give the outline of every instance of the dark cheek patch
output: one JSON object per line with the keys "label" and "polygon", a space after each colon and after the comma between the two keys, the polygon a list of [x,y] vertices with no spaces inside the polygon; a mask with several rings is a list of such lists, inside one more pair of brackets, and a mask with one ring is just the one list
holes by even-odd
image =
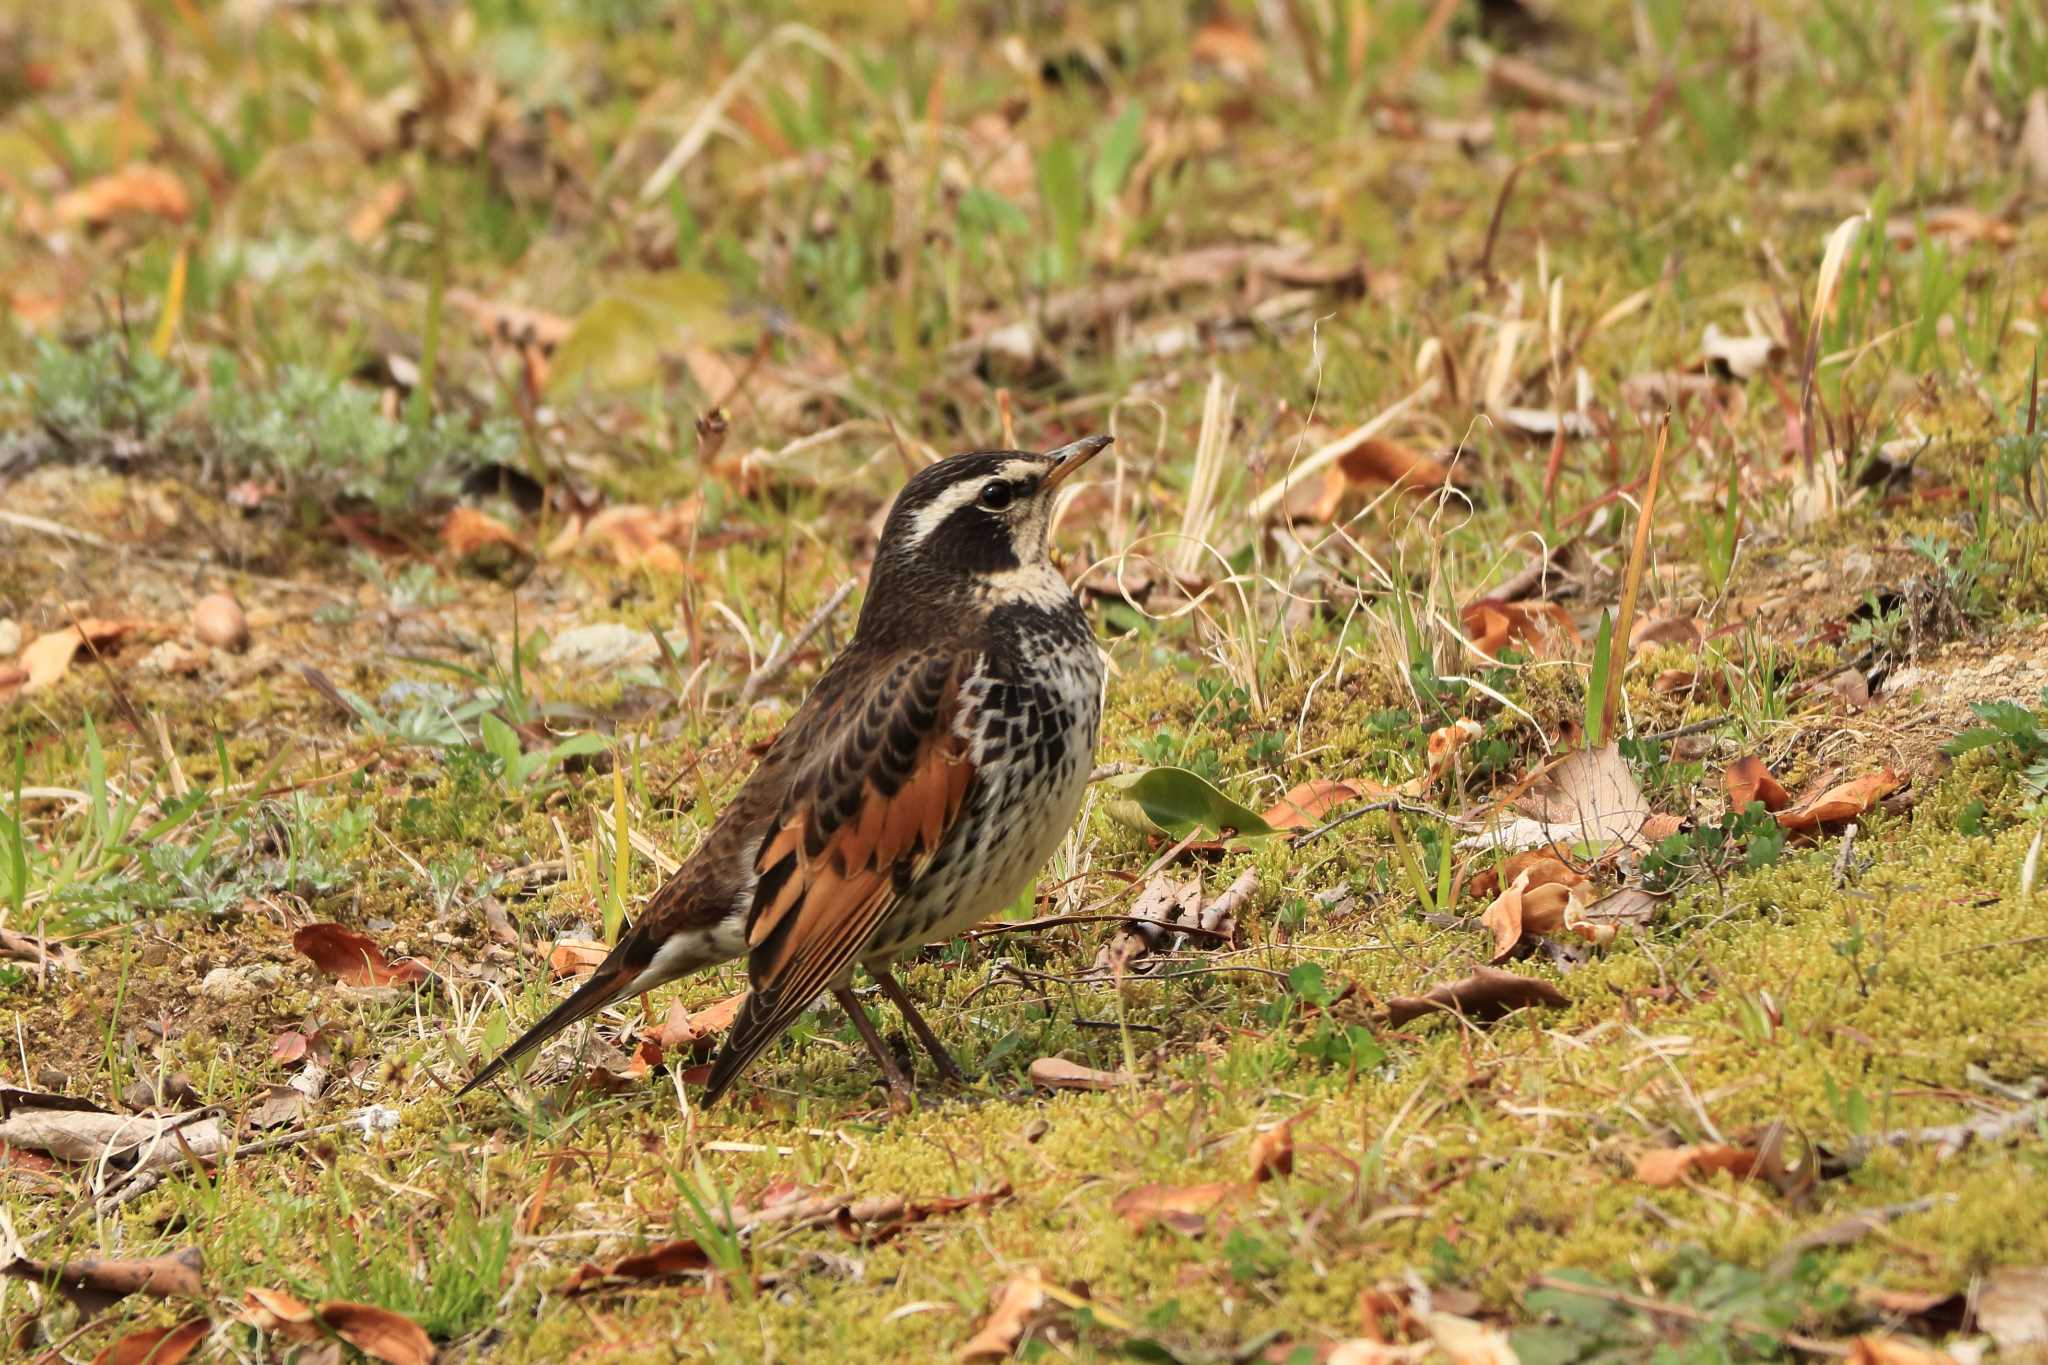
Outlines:
{"label": "dark cheek patch", "polygon": [[952,514],[936,529],[926,543],[925,558],[946,567],[974,573],[993,573],[1020,567],[1013,548],[1011,531],[1006,519],[972,505]]}

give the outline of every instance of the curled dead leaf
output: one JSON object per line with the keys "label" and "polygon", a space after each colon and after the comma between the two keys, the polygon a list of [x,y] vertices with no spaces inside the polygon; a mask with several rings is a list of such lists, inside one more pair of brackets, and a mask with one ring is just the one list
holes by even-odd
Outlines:
{"label": "curled dead leaf", "polygon": [[994,1307],[978,1331],[957,1351],[960,1360],[997,1360],[1009,1357],[1025,1333],[1033,1317],[1043,1309],[1047,1301],[1045,1282],[1039,1272],[1034,1269],[1007,1281],[999,1292]]}
{"label": "curled dead leaf", "polygon": [[322,922],[303,927],[294,934],[293,948],[313,962],[320,971],[350,986],[380,987],[432,981],[434,975],[422,964],[408,957],[391,963],[373,939],[336,923]]}
{"label": "curled dead leaf", "polygon": [[1489,598],[1471,602],[1461,610],[1461,626],[1476,650],[1490,657],[1498,656],[1502,650],[1514,644],[1527,645],[1537,657],[1560,657],[1582,643],[1582,636],[1564,609],[1556,603],[1541,601],[1510,602]]}
{"label": "curled dead leaf", "polygon": [[1111,1211],[1136,1228],[1158,1223],[1191,1236],[1200,1234],[1206,1226],[1206,1215],[1218,1206],[1244,1196],[1251,1187],[1247,1182],[1222,1181],[1187,1185],[1150,1184],[1134,1187],[1112,1200]]}
{"label": "curled dead leaf", "polygon": [[1768,811],[1777,812],[1789,804],[1789,798],[1783,787],[1760,759],[1752,755],[1741,758],[1727,768],[1725,776],[1732,811],[1743,811],[1754,801],[1762,801]]}
{"label": "curled dead leaf", "polygon": [[410,1319],[392,1310],[369,1304],[332,1300],[321,1303],[317,1310],[318,1316],[336,1335],[371,1359],[390,1365],[432,1365],[436,1352],[426,1332]]}
{"label": "curled dead leaf", "polygon": [[172,1326],[141,1330],[122,1337],[95,1355],[92,1365],[180,1365],[206,1340],[212,1329],[210,1319],[200,1316]]}
{"label": "curled dead leaf", "polygon": [[1079,1064],[1058,1056],[1034,1059],[1029,1068],[1029,1076],[1034,1085],[1053,1090],[1102,1091],[1116,1089],[1135,1084],[1137,1079],[1125,1070],[1105,1071]]}
{"label": "curled dead leaf", "polygon": [[89,1317],[133,1293],[156,1298],[201,1298],[203,1258],[198,1247],[187,1247],[165,1255],[143,1258],[90,1260],[62,1263],[38,1263],[19,1256],[0,1270],[8,1277],[53,1286]]}
{"label": "curled dead leaf", "polygon": [[643,1251],[626,1256],[603,1268],[588,1261],[578,1267],[564,1284],[563,1293],[572,1297],[632,1283],[669,1279],[684,1275],[707,1272],[713,1267],[709,1255],[694,1238],[686,1238],[666,1242]]}
{"label": "curled dead leaf", "polygon": [[1312,779],[1293,788],[1262,814],[1268,825],[1278,830],[1308,829],[1318,825],[1331,810],[1369,794],[1384,794],[1375,783]]}
{"label": "curled dead leaf", "polygon": [[1536,1006],[1563,1007],[1570,1000],[1559,988],[1547,981],[1489,967],[1479,967],[1468,977],[1435,988],[1420,996],[1390,998],[1384,1003],[1385,1022],[1393,1028],[1430,1013],[1451,1013],[1475,1020],[1494,1020],[1523,1007]]}
{"label": "curled dead leaf", "polygon": [[498,520],[473,507],[458,505],[450,510],[441,527],[440,536],[444,548],[458,559],[467,558],[495,545],[503,545],[523,555],[526,549],[515,532]]}
{"label": "curled dead leaf", "polygon": [[1427,492],[1455,482],[1454,471],[1445,463],[1392,439],[1367,436],[1350,445],[1325,471],[1323,488],[1306,514],[1313,522],[1326,523],[1338,520],[1348,497],[1354,490],[1393,485],[1409,491]]}
{"label": "curled dead leaf", "polygon": [[608,946],[599,942],[581,939],[563,939],[554,944],[549,956],[550,968],[557,979],[575,978],[589,975],[610,955]]}
{"label": "curled dead leaf", "polygon": [[1294,1146],[1292,1128],[1293,1119],[1288,1119],[1256,1135],[1250,1149],[1252,1180],[1261,1182],[1277,1177],[1292,1176],[1294,1168]]}
{"label": "curled dead leaf", "polygon": [[1900,775],[1889,769],[1883,769],[1835,786],[1807,798],[1793,808],[1777,812],[1776,818],[1782,828],[1797,831],[1814,831],[1825,825],[1850,820],[1863,814],[1902,785]]}
{"label": "curled dead leaf", "polygon": [[154,216],[182,223],[190,213],[190,198],[182,182],[170,171],[138,162],[90,181],[58,197],[52,205],[52,216],[61,226],[100,225],[121,217]]}
{"label": "curled dead leaf", "polygon": [[84,618],[73,625],[39,636],[21,649],[18,659],[27,676],[22,685],[25,692],[36,692],[53,685],[66,674],[79,650],[89,643],[94,649],[103,650],[117,646],[130,634],[146,628],[147,622],[128,619]]}
{"label": "curled dead leaf", "polygon": [[1757,1166],[1759,1154],[1756,1150],[1723,1144],[1699,1144],[1651,1150],[1640,1155],[1635,1162],[1635,1178],[1642,1183],[1661,1188],[1679,1185],[1689,1173],[1698,1172],[1705,1174],[1726,1170],[1739,1179],[1748,1177]]}

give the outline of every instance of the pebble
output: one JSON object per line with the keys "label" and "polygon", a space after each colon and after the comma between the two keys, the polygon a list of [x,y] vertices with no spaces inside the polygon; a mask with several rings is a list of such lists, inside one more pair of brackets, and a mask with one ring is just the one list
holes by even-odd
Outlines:
{"label": "pebble", "polygon": [[199,992],[202,997],[217,1003],[237,1003],[249,1000],[282,984],[284,974],[274,964],[261,963],[235,967],[220,967],[209,971],[200,983]]}
{"label": "pebble", "polygon": [[22,632],[19,623],[11,618],[0,618],[0,657],[10,657],[19,651],[22,641]]}
{"label": "pebble", "polygon": [[247,647],[250,638],[248,625],[242,609],[232,596],[222,593],[208,594],[193,605],[192,616],[193,624],[200,638],[210,645],[238,652]]}

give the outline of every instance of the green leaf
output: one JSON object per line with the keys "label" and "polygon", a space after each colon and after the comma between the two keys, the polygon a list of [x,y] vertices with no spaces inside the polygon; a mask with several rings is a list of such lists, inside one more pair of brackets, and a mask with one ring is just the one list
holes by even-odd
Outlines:
{"label": "green leaf", "polygon": [[1196,773],[1183,768],[1162,766],[1110,779],[1106,785],[1119,794],[1105,807],[1114,819],[1138,829],[1159,832],[1178,839],[1199,828],[1219,833],[1228,830],[1245,837],[1262,837],[1277,833],[1261,816],[1234,801]]}
{"label": "green leaf", "polygon": [[1090,191],[1098,207],[1115,199],[1141,150],[1144,110],[1142,103],[1134,100],[1127,104],[1105,135],[1093,168]]}
{"label": "green leaf", "polygon": [[1037,166],[1040,195],[1057,245],[1058,257],[1055,269],[1062,274],[1072,272],[1080,263],[1080,241],[1087,214],[1086,188],[1082,179],[1078,157],[1072,141],[1058,138],[1039,153]]}
{"label": "green leaf", "polygon": [[615,391],[642,387],[660,378],[662,358],[686,346],[716,346],[735,337],[739,329],[727,309],[727,292],[719,280],[697,271],[679,270],[641,279],[597,299],[578,316],[552,358],[548,388],[556,395],[583,387]]}
{"label": "green leaf", "polygon": [[1597,633],[1585,705],[1585,729],[1588,749],[1599,749],[1604,741],[1604,727],[1605,705],[1609,687],[1609,674],[1612,666],[1613,622],[1611,615],[1603,610]]}
{"label": "green leaf", "polygon": [[521,776],[521,760],[524,754],[523,745],[517,733],[496,715],[485,713],[480,720],[481,737],[485,748],[500,764],[506,777],[516,782]]}

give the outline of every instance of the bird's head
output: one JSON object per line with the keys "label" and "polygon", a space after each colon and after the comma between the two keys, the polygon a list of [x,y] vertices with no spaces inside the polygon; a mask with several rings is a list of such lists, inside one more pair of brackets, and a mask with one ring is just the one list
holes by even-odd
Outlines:
{"label": "bird's head", "polygon": [[1047,539],[1056,491],[1067,478],[1112,442],[1108,436],[1091,436],[1043,454],[1012,450],[972,452],[940,460],[914,475],[898,496],[885,523],[878,546],[867,600],[913,594],[936,595],[942,600],[1003,594],[1006,584],[1033,591],[1051,570]]}

